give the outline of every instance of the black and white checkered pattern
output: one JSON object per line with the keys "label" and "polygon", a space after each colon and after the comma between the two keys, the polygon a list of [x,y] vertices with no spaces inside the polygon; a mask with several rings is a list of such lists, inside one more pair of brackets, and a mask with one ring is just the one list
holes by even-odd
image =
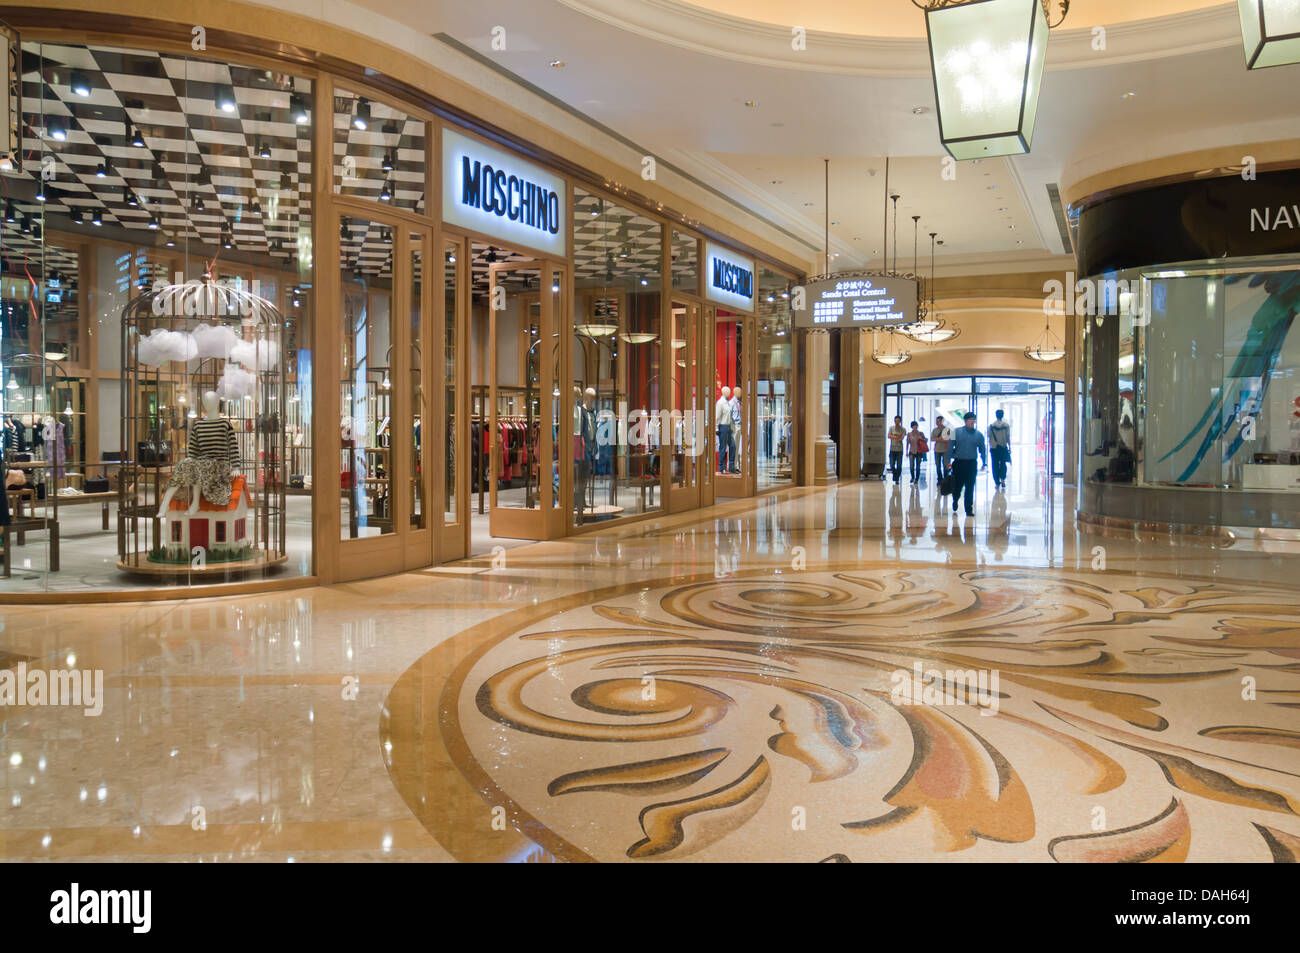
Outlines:
{"label": "black and white checkered pattern", "polygon": [[[295,123],[291,109],[294,94],[311,104],[311,81],[273,72],[148,51],[49,44],[23,44],[24,176],[44,178],[47,212],[82,216],[82,227],[93,228],[92,217],[97,211],[105,225],[147,231],[152,217],[168,237],[216,248],[228,234],[239,249],[264,254],[283,265],[296,259],[299,237],[311,235],[311,125]],[[73,70],[83,75],[91,88],[88,98],[71,92]],[[228,114],[217,107],[217,94],[226,91],[233,95],[237,111]],[[133,126],[141,134],[143,145],[132,145],[129,135]],[[67,131],[63,142],[52,136],[57,127]],[[37,203],[19,203],[25,211]]]}
{"label": "black and white checkered pattern", "polygon": [[[358,129],[353,122],[363,97],[343,90],[336,90],[334,101],[334,193],[360,197],[423,213],[425,208],[425,179],[426,141],[424,121],[409,117],[395,108],[376,101],[366,101],[370,114],[366,130]],[[383,169],[386,157],[394,167],[391,171]],[[382,198],[386,185],[390,195],[389,199]]]}

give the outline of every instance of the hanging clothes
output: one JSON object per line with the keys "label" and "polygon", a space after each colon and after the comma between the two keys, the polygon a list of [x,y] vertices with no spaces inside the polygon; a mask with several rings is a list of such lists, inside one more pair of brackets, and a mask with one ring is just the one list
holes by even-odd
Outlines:
{"label": "hanging clothes", "polygon": [[45,417],[43,423],[42,434],[45,447],[45,460],[51,464],[55,480],[61,479],[65,475],[66,453],[64,442],[64,425],[50,417]]}

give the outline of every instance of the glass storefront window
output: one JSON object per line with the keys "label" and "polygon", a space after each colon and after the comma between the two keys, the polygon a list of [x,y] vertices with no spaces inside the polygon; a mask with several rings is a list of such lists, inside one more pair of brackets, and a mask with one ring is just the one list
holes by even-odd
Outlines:
{"label": "glass storefront window", "polygon": [[358,197],[420,212],[425,210],[426,125],[423,120],[411,117],[391,105],[336,87],[334,98],[334,193]]}
{"label": "glass storefront window", "polygon": [[699,242],[696,237],[684,232],[673,229],[671,235],[671,246],[670,250],[671,260],[672,288],[694,294],[699,294]]}
{"label": "glass storefront window", "polygon": [[1291,333],[1296,305],[1300,297],[1300,273],[1290,265],[1238,262],[1231,271],[1184,265],[1130,270],[1094,279],[1094,306],[1084,319],[1084,418],[1081,436],[1085,479],[1097,482],[1255,490],[1300,489],[1300,412],[1294,385],[1300,366],[1300,335]]}
{"label": "glass storefront window", "polygon": [[574,523],[578,525],[660,509],[660,466],[662,442],[674,438],[670,411],[666,427],[661,412],[660,381],[663,227],[658,223],[599,196],[577,189],[574,197],[573,411]]}
{"label": "glass storefront window", "polygon": [[410,324],[410,405],[414,413],[411,424],[412,438],[410,446],[411,458],[410,524],[413,529],[425,529],[425,508],[427,475],[422,458],[422,444],[423,428],[429,422],[422,369],[424,340],[423,331],[422,289],[424,252],[422,233],[411,233],[409,238],[410,246],[409,292]]}
{"label": "glass storefront window", "polygon": [[346,217],[341,224],[340,248],[342,369],[340,434],[342,447],[340,473],[341,508],[340,529],[343,540],[390,534],[395,530],[393,519],[392,400],[392,279],[391,258],[385,258],[383,250],[391,241],[390,230],[376,222]]}
{"label": "glass storefront window", "polygon": [[747,427],[747,382],[744,377],[744,320],[733,313],[718,309],[716,313],[715,328],[716,347],[714,423],[717,443],[715,453],[717,471],[721,474],[737,475],[745,473],[745,454],[750,450]]}
{"label": "glass storefront window", "polygon": [[443,371],[445,392],[446,440],[444,467],[444,525],[458,524],[457,497],[457,399],[461,378],[457,357],[458,325],[457,294],[459,285],[460,241],[444,241],[442,254],[444,274],[444,313],[444,356]]}
{"label": "glass storefront window", "polygon": [[[0,518],[28,527],[12,552],[13,574],[0,580],[0,592],[63,591],[225,583],[280,571],[311,573],[311,500],[288,489],[305,475],[294,449],[310,445],[310,419],[284,409],[310,371],[310,349],[300,347],[311,324],[312,125],[310,80],[285,73],[152,50],[100,45],[26,42],[22,46],[24,147],[21,164],[5,173],[0,228],[0,372],[7,490]],[[146,296],[179,277],[258,299],[252,315],[199,309],[159,316]],[[234,451],[219,454],[233,507],[223,511],[205,495],[190,513],[193,467],[212,456],[195,434],[220,417],[231,426]]]}
{"label": "glass storefront window", "polygon": [[761,489],[793,482],[793,458],[796,435],[795,391],[794,384],[792,316],[790,304],[789,278],[762,267],[759,272],[757,339],[758,376],[755,383],[756,413],[755,448],[757,467],[757,487]]}

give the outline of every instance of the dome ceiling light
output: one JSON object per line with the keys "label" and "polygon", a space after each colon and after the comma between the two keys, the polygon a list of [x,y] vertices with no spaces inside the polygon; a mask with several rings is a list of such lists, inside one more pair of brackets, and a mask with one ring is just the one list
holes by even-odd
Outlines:
{"label": "dome ceiling light", "polygon": [[[1068,0],[910,0],[924,11],[941,139],[946,150],[957,160],[1024,154],[1030,151],[1050,27],[1060,26],[1069,10]],[[1059,18],[1050,24],[1051,6],[1059,7]]]}
{"label": "dome ceiling light", "polygon": [[1034,344],[1024,350],[1025,357],[1041,363],[1050,363],[1064,359],[1066,352],[1064,345],[1060,338],[1051,331],[1050,320],[1045,323],[1044,332]]}

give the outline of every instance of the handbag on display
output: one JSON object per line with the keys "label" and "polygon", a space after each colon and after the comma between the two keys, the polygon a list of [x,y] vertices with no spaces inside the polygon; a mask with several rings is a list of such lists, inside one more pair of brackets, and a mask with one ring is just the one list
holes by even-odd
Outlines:
{"label": "handbag on display", "polygon": [[83,483],[83,492],[88,494],[95,493],[106,493],[110,491],[109,481],[107,477],[87,477]]}
{"label": "handbag on display", "polygon": [[304,475],[300,474],[292,474],[289,479],[289,486],[292,488],[301,489],[305,488],[305,484]]}
{"label": "handbag on display", "polygon": [[147,439],[138,443],[137,452],[137,459],[140,467],[158,467],[170,465],[172,460],[172,450],[170,442],[155,431],[149,435]]}

